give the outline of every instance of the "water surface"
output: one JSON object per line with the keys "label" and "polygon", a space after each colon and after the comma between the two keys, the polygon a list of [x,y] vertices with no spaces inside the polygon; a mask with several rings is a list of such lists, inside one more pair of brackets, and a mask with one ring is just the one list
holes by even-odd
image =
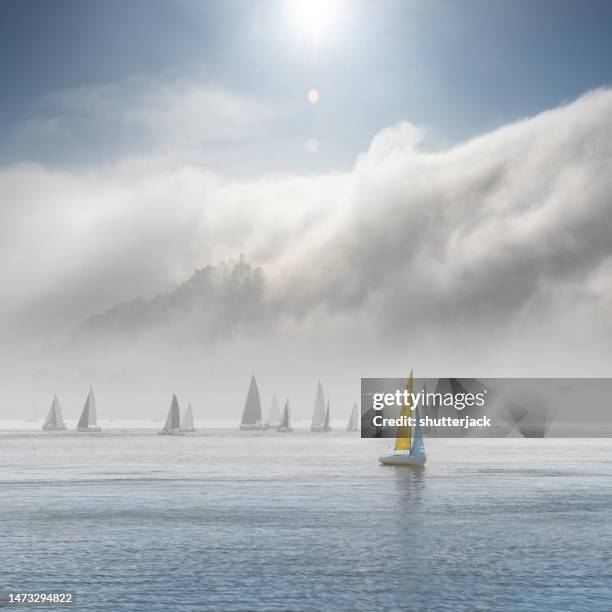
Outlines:
{"label": "water surface", "polygon": [[379,466],[376,457],[389,446],[386,440],[362,440],[356,435],[337,431],[328,434],[209,431],[176,438],[143,432],[87,434],[0,433],[0,522],[3,530],[0,560],[3,590],[76,591],[80,610],[398,610],[612,610],[612,440],[512,439],[426,440],[430,458],[425,471]]}

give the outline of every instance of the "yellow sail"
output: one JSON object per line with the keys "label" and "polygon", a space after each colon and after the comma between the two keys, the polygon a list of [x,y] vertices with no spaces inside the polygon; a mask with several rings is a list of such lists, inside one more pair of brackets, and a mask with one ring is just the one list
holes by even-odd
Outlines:
{"label": "yellow sail", "polygon": [[[396,432],[395,451],[405,451],[410,450],[411,444],[411,427],[408,425],[397,427]],[[400,417],[412,417],[412,412],[411,408],[412,402],[411,396],[413,389],[413,373],[412,369],[406,383],[406,389],[409,395],[408,400],[402,407],[400,411]]]}

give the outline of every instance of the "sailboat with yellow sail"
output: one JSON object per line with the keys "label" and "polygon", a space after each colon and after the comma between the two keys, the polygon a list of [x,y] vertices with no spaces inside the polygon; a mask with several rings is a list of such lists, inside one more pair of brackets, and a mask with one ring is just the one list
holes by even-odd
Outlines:
{"label": "sailboat with yellow sail", "polygon": [[384,465],[400,466],[423,467],[427,460],[420,421],[418,406],[412,411],[413,374],[411,370],[405,389],[408,393],[408,400],[402,407],[400,411],[400,417],[406,417],[405,421],[407,422],[407,417],[414,417],[414,434],[410,424],[397,426],[396,437],[394,449],[390,454],[379,457],[379,461]]}

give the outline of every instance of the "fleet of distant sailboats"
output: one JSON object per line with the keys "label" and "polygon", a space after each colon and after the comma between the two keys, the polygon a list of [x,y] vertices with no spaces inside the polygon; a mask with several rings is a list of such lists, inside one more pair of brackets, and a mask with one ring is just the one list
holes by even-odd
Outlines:
{"label": "fleet of distant sailboats", "polygon": [[[276,428],[280,432],[289,432],[293,431],[290,425],[290,409],[288,397],[281,415],[276,395],[273,396],[267,419],[262,421],[261,405],[259,389],[254,374],[251,378],[243,410],[242,418],[239,426],[241,430],[263,430]],[[311,432],[328,432],[332,430],[330,424],[330,404],[329,399],[325,403],[325,397],[320,380],[317,386],[311,426]],[[359,431],[359,420],[356,403],[354,403],[346,431]]]}
{"label": "fleet of distant sailboats", "polygon": [[[254,373],[251,377],[239,429],[254,431],[272,429],[280,433],[293,432],[289,398],[287,398],[281,412],[276,395],[273,396],[266,420],[262,420],[261,399]],[[179,435],[196,431],[191,403],[182,415],[177,395],[173,395],[160,435]],[[326,400],[320,380],[317,386],[310,431],[320,433],[331,431],[330,420],[330,400]],[[76,427],[76,432],[96,433],[102,431],[97,421],[96,401],[93,389],[91,385]],[[43,431],[59,431],[66,430],[66,425],[63,419],[59,399],[54,395],[47,417],[42,427]],[[353,403],[346,431],[360,431],[360,419],[357,403]]]}

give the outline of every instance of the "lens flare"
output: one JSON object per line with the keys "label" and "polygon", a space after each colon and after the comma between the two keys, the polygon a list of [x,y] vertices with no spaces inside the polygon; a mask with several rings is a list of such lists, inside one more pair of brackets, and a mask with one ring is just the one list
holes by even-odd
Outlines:
{"label": "lens flare", "polygon": [[319,91],[313,88],[308,91],[307,96],[308,101],[312,104],[316,104],[318,101],[320,96]]}

